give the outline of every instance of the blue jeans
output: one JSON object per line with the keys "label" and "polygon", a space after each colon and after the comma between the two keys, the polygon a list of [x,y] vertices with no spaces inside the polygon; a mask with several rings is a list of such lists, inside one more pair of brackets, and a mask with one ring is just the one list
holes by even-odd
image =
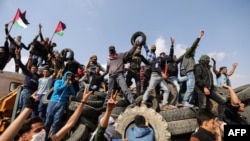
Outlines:
{"label": "blue jeans", "polygon": [[27,99],[31,96],[33,92],[29,90],[24,88],[21,92],[20,100],[19,103],[19,107],[21,110],[21,111],[25,108]]}
{"label": "blue jeans", "polygon": [[43,58],[42,57],[37,55],[33,55],[32,58],[32,62],[34,62],[32,63],[37,62],[37,66],[40,66],[38,67],[42,66]]}
{"label": "blue jeans", "polygon": [[121,90],[125,97],[130,103],[131,104],[133,104],[135,101],[133,95],[129,89],[128,88],[126,83],[125,78],[123,74],[124,73],[118,73],[117,75],[113,76],[109,76],[108,91],[108,93],[105,99],[105,101],[103,107],[106,107],[107,103],[107,102],[109,99],[111,95],[112,89],[116,88],[117,86],[115,85],[118,85],[121,89]]}
{"label": "blue jeans", "polygon": [[38,107],[35,108],[32,112],[32,117],[37,117],[38,116],[43,119],[44,117],[45,119],[46,109],[46,105],[43,104],[42,100],[44,96],[44,94],[38,94],[38,98],[39,102]]}
{"label": "blue jeans", "polygon": [[187,75],[186,90],[186,91],[183,98],[183,102],[189,102],[189,101],[191,98],[192,93],[194,89],[195,83],[195,79],[193,71],[188,72],[186,73]]}
{"label": "blue jeans", "polygon": [[46,137],[48,137],[49,132],[52,125],[53,123],[52,134],[53,135],[55,134],[60,130],[61,126],[62,119],[67,103],[63,102],[56,102],[50,101],[48,104],[46,118],[44,126],[45,124],[46,135],[47,133]]}
{"label": "blue jeans", "polygon": [[169,89],[167,83],[162,77],[160,74],[156,73],[152,73],[150,78],[149,85],[143,96],[142,102],[146,102],[148,99],[150,95],[157,85],[160,84],[161,89],[164,91],[163,94],[163,98],[162,105],[164,105],[168,104],[169,93]]}

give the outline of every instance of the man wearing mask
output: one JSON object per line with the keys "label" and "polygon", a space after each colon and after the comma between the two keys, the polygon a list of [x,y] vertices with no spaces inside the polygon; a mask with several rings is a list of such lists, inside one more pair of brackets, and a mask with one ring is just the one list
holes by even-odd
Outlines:
{"label": "man wearing mask", "polygon": [[147,65],[149,65],[148,61],[147,61],[143,55],[141,55],[141,48],[139,45],[136,50],[132,57],[131,56],[128,60],[128,63],[130,63],[127,73],[126,78],[126,82],[128,86],[131,86],[133,84],[132,79],[134,78],[136,85],[136,93],[138,96],[141,95],[140,90],[141,90],[140,79],[140,74],[141,64],[142,62]]}
{"label": "man wearing mask", "polygon": [[151,75],[152,64],[155,59],[156,59],[156,55],[155,50],[156,52],[156,46],[154,45],[151,46],[151,50],[149,50],[148,46],[146,44],[145,42],[144,46],[143,46],[146,52],[146,58],[149,63],[149,64],[145,66],[145,75],[144,88],[144,92],[149,84],[149,82]]}
{"label": "man wearing mask", "polygon": [[139,45],[140,47],[138,39],[133,46],[129,51],[122,53],[117,53],[116,50],[114,46],[110,46],[109,49],[109,58],[107,62],[107,67],[106,72],[102,75],[104,76],[109,73],[109,74],[108,93],[105,99],[104,106],[103,104],[102,110],[106,109],[108,99],[110,98],[112,89],[116,89],[116,85],[118,85],[121,89],[122,92],[127,100],[129,101],[131,108],[135,106],[135,100],[130,90],[129,90],[125,80],[124,73],[124,61],[128,60],[128,58],[130,58],[136,50],[136,49]]}
{"label": "man wearing mask", "polygon": [[210,69],[212,67],[209,65],[210,61],[210,57],[206,55],[202,55],[199,60],[199,63],[194,66],[195,84],[195,88],[194,90],[197,95],[198,95],[198,99],[199,109],[202,110],[207,109],[208,107],[207,102],[209,98],[213,99],[215,101],[220,105],[218,110],[218,116],[221,121],[223,118],[224,109],[225,109],[226,98],[216,92],[213,82],[213,75]]}

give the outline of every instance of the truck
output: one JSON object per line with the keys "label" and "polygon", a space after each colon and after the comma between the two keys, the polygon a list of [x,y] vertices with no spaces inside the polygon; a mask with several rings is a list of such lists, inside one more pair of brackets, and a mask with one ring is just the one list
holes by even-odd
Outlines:
{"label": "truck", "polygon": [[24,80],[24,75],[19,73],[12,72],[6,71],[1,71],[0,74],[0,134],[6,129],[11,122],[11,118],[12,120],[15,118],[13,112],[17,110],[12,110],[17,107],[16,99],[18,99],[17,95],[18,91],[19,93]]}

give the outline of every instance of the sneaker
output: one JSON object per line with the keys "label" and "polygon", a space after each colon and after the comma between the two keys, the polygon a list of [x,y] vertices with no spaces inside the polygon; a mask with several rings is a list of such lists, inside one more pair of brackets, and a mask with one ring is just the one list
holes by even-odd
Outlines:
{"label": "sneaker", "polygon": [[141,101],[140,107],[147,107],[146,103],[142,102]]}
{"label": "sneaker", "polygon": [[162,109],[163,110],[167,110],[176,109],[177,107],[173,105],[165,104],[167,105],[162,106],[161,110]]}
{"label": "sneaker", "polygon": [[176,106],[177,107],[179,108],[185,106],[183,104],[179,103],[177,103]]}
{"label": "sneaker", "polygon": [[193,107],[195,106],[187,102],[184,102],[183,105],[185,107]]}

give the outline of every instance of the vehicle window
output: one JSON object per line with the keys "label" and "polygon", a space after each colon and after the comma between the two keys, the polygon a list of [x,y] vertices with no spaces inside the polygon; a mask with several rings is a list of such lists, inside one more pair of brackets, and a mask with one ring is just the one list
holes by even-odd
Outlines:
{"label": "vehicle window", "polygon": [[14,90],[19,86],[23,84],[22,83],[12,82],[11,81],[9,88],[9,92],[13,91]]}

